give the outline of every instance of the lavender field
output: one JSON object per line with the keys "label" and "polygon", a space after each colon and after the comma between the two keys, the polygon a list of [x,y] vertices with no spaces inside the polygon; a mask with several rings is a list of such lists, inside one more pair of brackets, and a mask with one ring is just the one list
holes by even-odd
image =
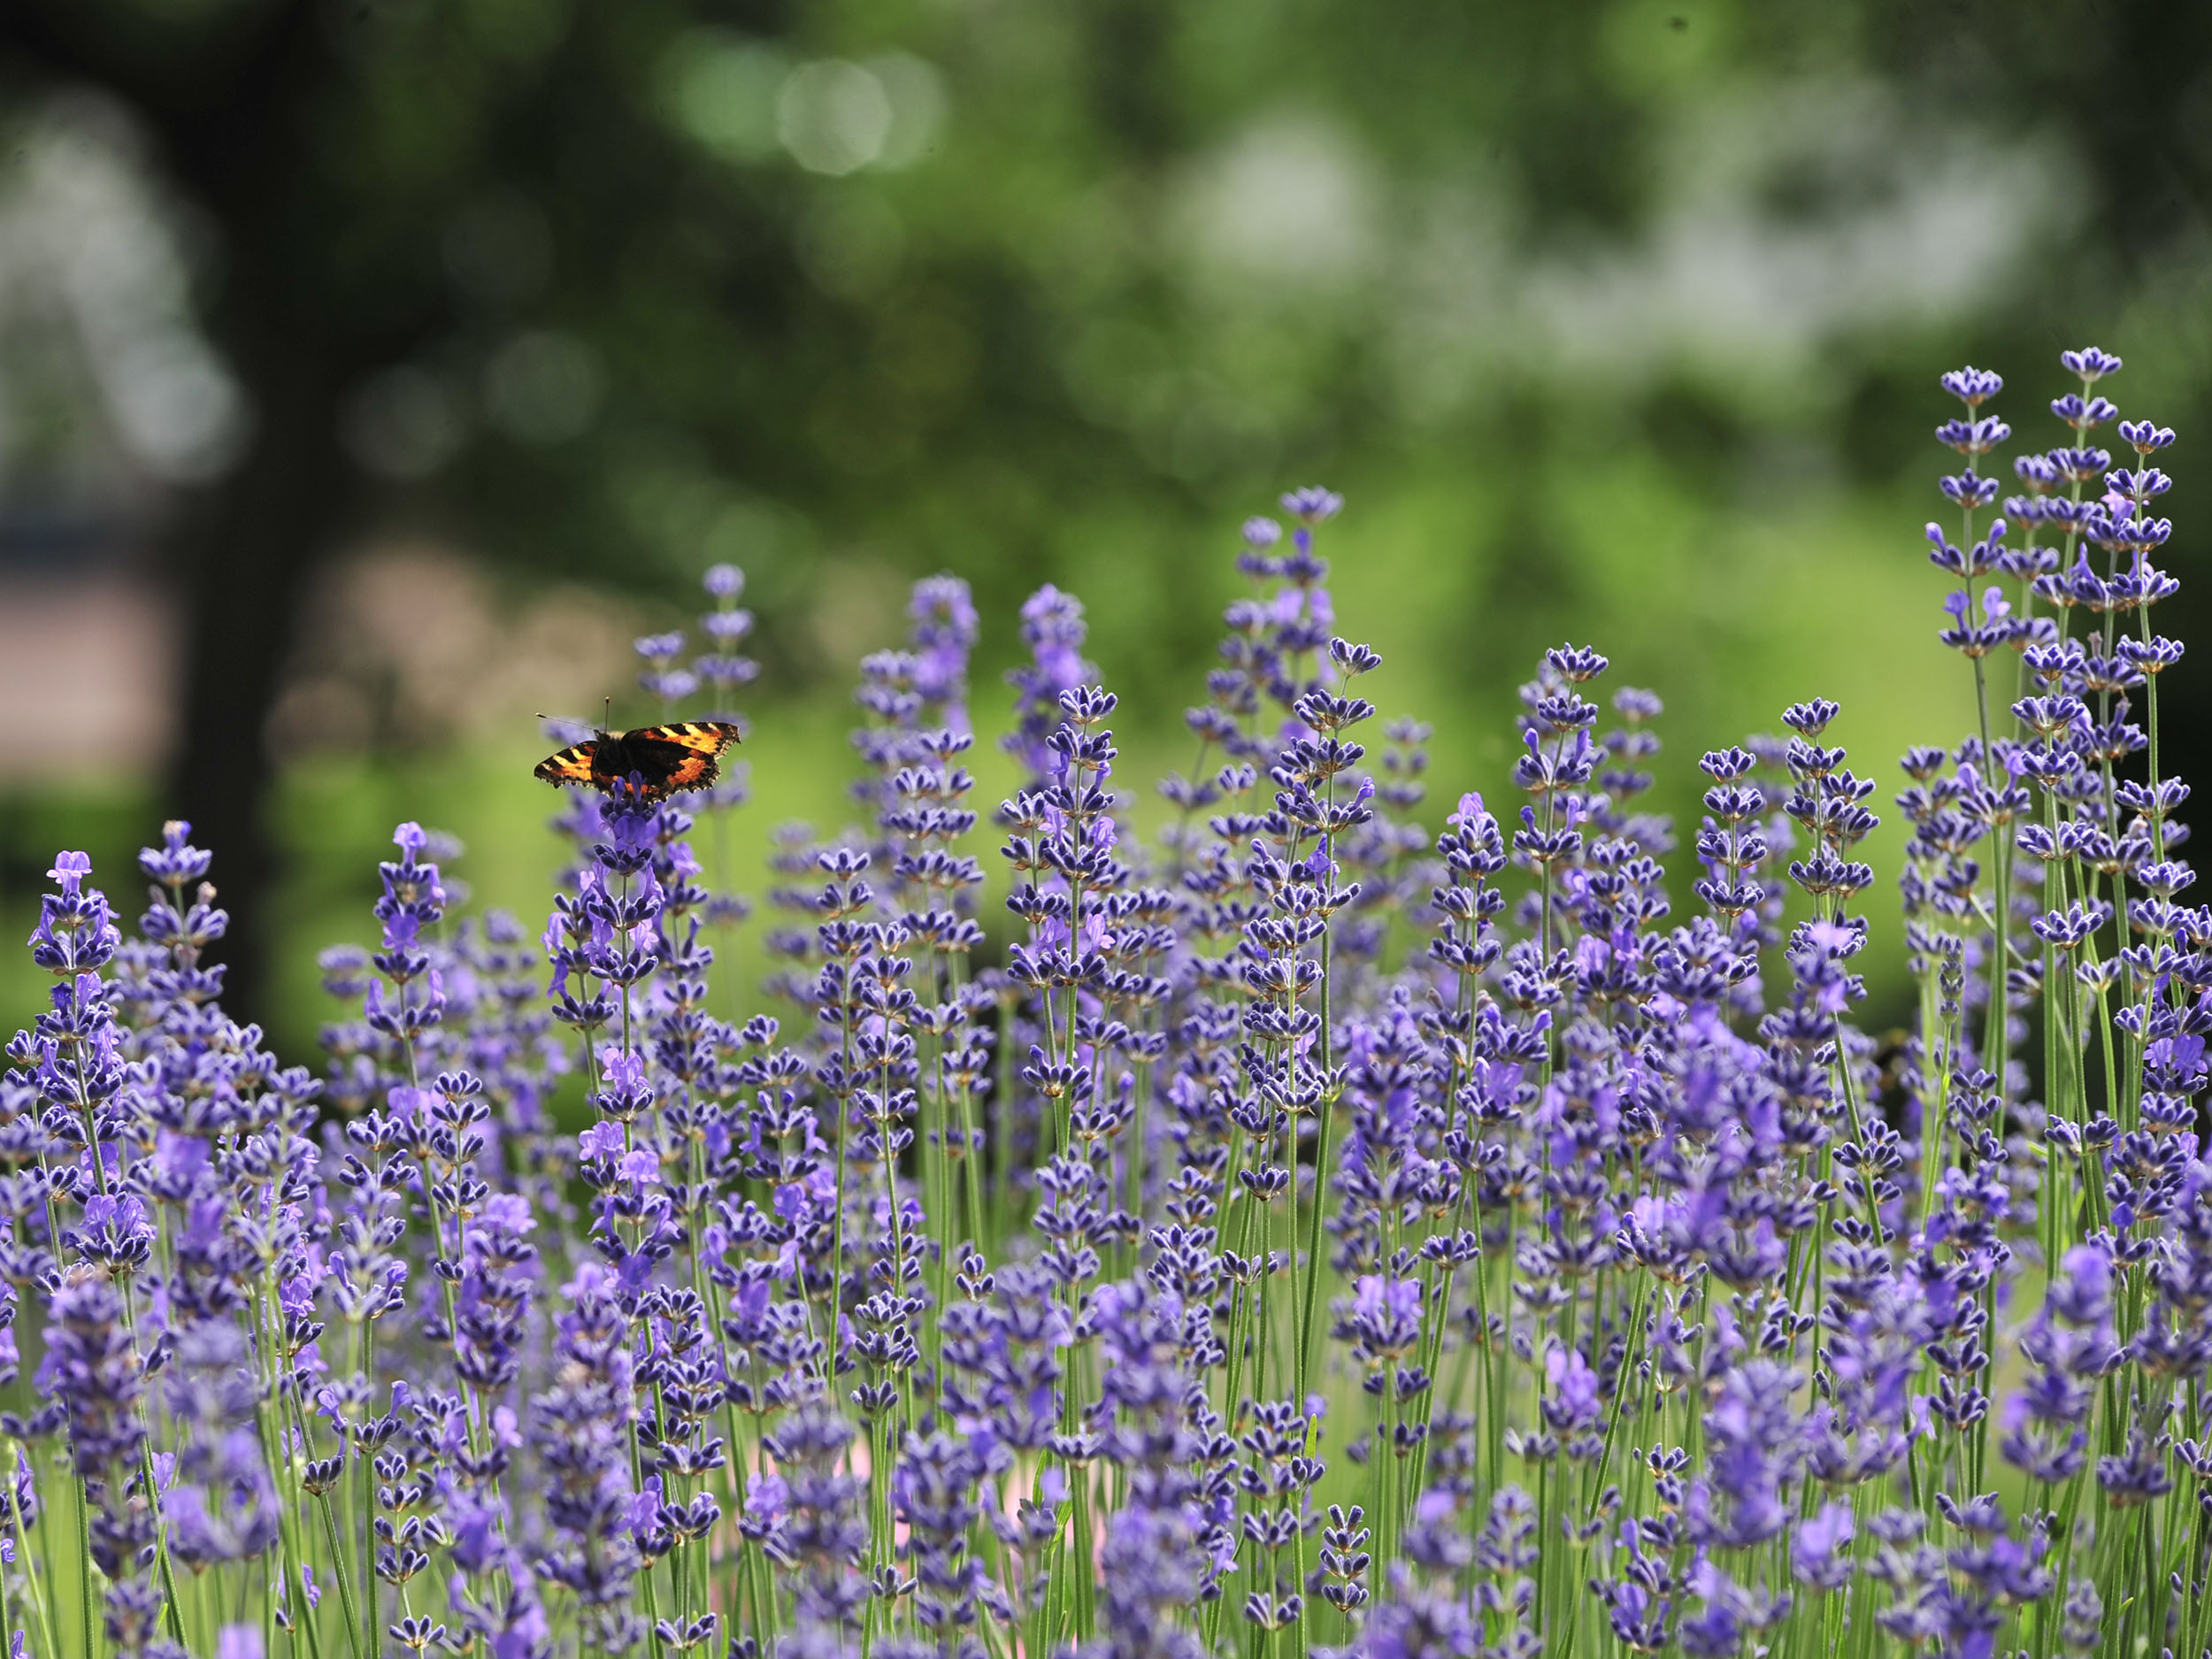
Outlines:
{"label": "lavender field", "polygon": [[[1847,756],[1831,702],[1770,710],[1770,731],[1678,763],[1663,752],[1665,691],[1615,685],[1600,641],[1563,644],[1531,665],[1510,776],[1432,779],[1417,711],[1388,708],[1389,668],[1329,596],[1330,491],[1301,488],[1229,544],[1251,588],[1189,679],[1194,758],[1144,839],[1116,772],[1116,688],[1094,682],[1079,598],[1046,587],[1023,606],[1011,718],[967,670],[982,618],[955,575],[913,588],[909,643],[861,663],[851,826],[783,833],[764,893],[720,850],[745,778],[661,799],[632,780],[552,801],[571,862],[541,914],[475,913],[448,885],[446,838],[400,824],[365,947],[326,951],[324,1053],[279,1055],[222,1012],[225,853],[172,822],[130,872],[58,850],[30,951],[54,987],[9,1044],[0,1085],[0,1356],[19,1377],[0,1424],[0,1617],[18,1655],[291,1659],[711,1654],[734,1659],[1582,1655],[2200,1655],[2212,1650],[2212,1173],[2200,1153],[2212,1001],[2212,912],[2190,904],[2185,783],[2160,768],[2159,680],[2184,654],[2155,628],[2171,431],[2116,409],[2117,358],[2078,350],[2032,400],[1969,368],[1928,389],[1950,466],[1926,541],[1929,602],[1881,649],[1953,652],[1980,718],[1947,747]],[[720,565],[696,629],[639,640],[645,700],[666,719],[732,718],[755,672],[740,572]],[[1902,936],[1917,1009],[1909,1031],[1862,1029],[1862,950]],[[739,923],[766,929],[780,972],[744,984],[715,961]],[[1645,810],[1656,767],[1703,774],[1697,824]],[[978,799],[968,757],[997,741],[1023,777],[1010,799]],[[1903,868],[1859,861],[1878,817],[1910,826]]]}

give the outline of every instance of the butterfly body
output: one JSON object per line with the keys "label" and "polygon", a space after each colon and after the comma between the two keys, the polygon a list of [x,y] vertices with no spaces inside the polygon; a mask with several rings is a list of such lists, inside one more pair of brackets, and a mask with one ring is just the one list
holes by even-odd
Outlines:
{"label": "butterfly body", "polygon": [[741,737],[738,726],[723,721],[679,722],[621,732],[596,731],[589,741],[567,747],[536,766],[534,775],[553,785],[579,784],[610,791],[617,782],[636,777],[641,798],[657,801],[674,793],[709,787],[719,778],[719,757]]}

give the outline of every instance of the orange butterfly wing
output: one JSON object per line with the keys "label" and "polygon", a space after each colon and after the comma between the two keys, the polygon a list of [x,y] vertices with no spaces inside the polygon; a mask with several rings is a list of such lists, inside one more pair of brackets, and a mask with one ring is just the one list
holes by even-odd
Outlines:
{"label": "orange butterfly wing", "polygon": [[645,776],[647,797],[657,799],[672,793],[710,787],[719,777],[719,757],[742,737],[739,727],[726,722],[678,722],[624,733],[623,747]]}
{"label": "orange butterfly wing", "polygon": [[588,741],[564,749],[538,764],[534,769],[534,776],[557,786],[571,783],[588,784],[593,782],[592,765],[595,743]]}

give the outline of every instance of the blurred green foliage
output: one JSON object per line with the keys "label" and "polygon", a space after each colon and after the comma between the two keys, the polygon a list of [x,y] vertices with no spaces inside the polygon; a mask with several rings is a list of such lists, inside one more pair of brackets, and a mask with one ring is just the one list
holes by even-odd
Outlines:
{"label": "blurred green foliage", "polygon": [[[150,134],[143,165],[211,226],[200,310],[266,422],[326,423],[348,481],[284,534],[282,580],[365,536],[430,533],[505,566],[514,588],[580,576],[679,623],[706,563],[744,565],[764,657],[741,864],[784,817],[840,822],[848,652],[895,639],[902,581],[944,567],[972,580],[986,620],[975,704],[990,731],[1021,595],[1049,579],[1089,605],[1093,656],[1124,697],[1125,778],[1138,788],[1186,757],[1179,710],[1200,696],[1241,519],[1289,484],[1328,482],[1350,503],[1325,539],[1342,631],[1385,652],[1384,710],[1434,721],[1434,819],[1462,787],[1508,791],[1513,690],[1543,645],[1572,637],[1666,699],[1661,805],[1692,810],[1690,761],[1816,693],[1844,702],[1837,734],[1881,778],[1907,742],[1956,741],[1969,725],[1967,670],[1933,643],[1940,588],[1916,537],[1935,506],[1937,371],[1967,358],[2002,369],[2024,442],[2055,442],[2056,349],[2093,339],[2130,359],[2112,395],[2194,435],[2212,400],[2206,244],[2212,23],[2176,6],[1625,0],[1374,6],[1322,0],[858,0],[775,5],[684,0],[25,0],[0,33],[8,107],[30,124],[57,86],[97,82]],[[312,1032],[312,949],[365,933],[374,859],[396,818],[449,827],[472,845],[465,874],[534,926],[556,853],[522,734],[327,758],[243,784],[276,833],[265,928],[285,969],[261,1007],[290,1047]],[[23,919],[48,849],[82,841],[111,868],[188,788],[196,754],[253,741],[242,707],[192,694],[221,714],[192,727],[180,788],[20,793],[2,808],[8,926]],[[326,404],[294,418],[237,307],[274,295],[274,342],[327,380]],[[180,518],[221,517],[258,449],[231,475],[183,491]],[[2200,538],[2185,491],[2171,564],[2187,578]],[[199,633],[194,683],[244,672]],[[203,597],[229,567],[198,555],[175,567]],[[2174,726],[2196,730],[2205,695],[2182,679]],[[1890,879],[1898,842],[1887,827],[1870,857]]]}

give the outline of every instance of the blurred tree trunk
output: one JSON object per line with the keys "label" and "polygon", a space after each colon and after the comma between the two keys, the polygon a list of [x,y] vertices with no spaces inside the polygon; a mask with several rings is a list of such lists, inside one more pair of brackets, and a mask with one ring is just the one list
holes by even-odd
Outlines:
{"label": "blurred tree trunk", "polygon": [[212,876],[232,922],[220,957],[227,964],[226,1005],[236,1018],[265,1018],[271,889],[280,871],[280,849],[267,820],[273,768],[265,733],[303,593],[334,532],[334,516],[347,490],[349,470],[335,437],[337,395],[328,366],[303,347],[287,354],[280,339],[265,342],[279,360],[249,365],[237,352],[236,336],[224,337],[255,399],[256,434],[241,466],[192,503],[168,535],[165,562],[185,606],[182,718],[165,808],[193,823],[195,841],[217,854]]}
{"label": "blurred tree trunk", "polygon": [[221,280],[201,320],[247,395],[252,424],[245,451],[224,478],[186,493],[163,538],[162,563],[185,610],[180,737],[163,798],[164,814],[190,820],[195,841],[216,854],[212,876],[232,923],[216,958],[227,964],[226,1006],[236,1018],[266,1020],[269,896],[280,872],[280,848],[266,819],[273,771],[265,732],[303,597],[350,513],[354,478],[337,434],[341,401],[360,375],[410,350],[426,323],[419,294],[340,272],[340,248],[361,206],[329,187],[331,109],[353,89],[334,48],[329,13],[309,0],[273,0],[226,12],[214,27],[182,27],[142,12],[67,0],[19,0],[0,10],[0,59],[41,85],[90,85],[117,98],[147,127],[164,181],[211,216],[221,241]]}
{"label": "blurred tree trunk", "polygon": [[262,8],[262,31],[233,58],[226,95],[212,105],[198,98],[163,120],[164,157],[180,187],[217,218],[226,268],[204,323],[251,400],[253,426],[247,450],[232,472],[191,501],[169,530],[164,561],[186,603],[182,718],[166,798],[216,856],[212,875],[232,921],[225,947],[227,1008],[235,1018],[267,1020],[271,894],[281,873],[281,849],[268,820],[273,768],[265,732],[304,594],[342,528],[353,476],[338,442],[339,400],[377,349],[347,335],[344,288],[332,275],[333,212],[314,125],[319,103],[343,94],[343,80],[308,0]]}

